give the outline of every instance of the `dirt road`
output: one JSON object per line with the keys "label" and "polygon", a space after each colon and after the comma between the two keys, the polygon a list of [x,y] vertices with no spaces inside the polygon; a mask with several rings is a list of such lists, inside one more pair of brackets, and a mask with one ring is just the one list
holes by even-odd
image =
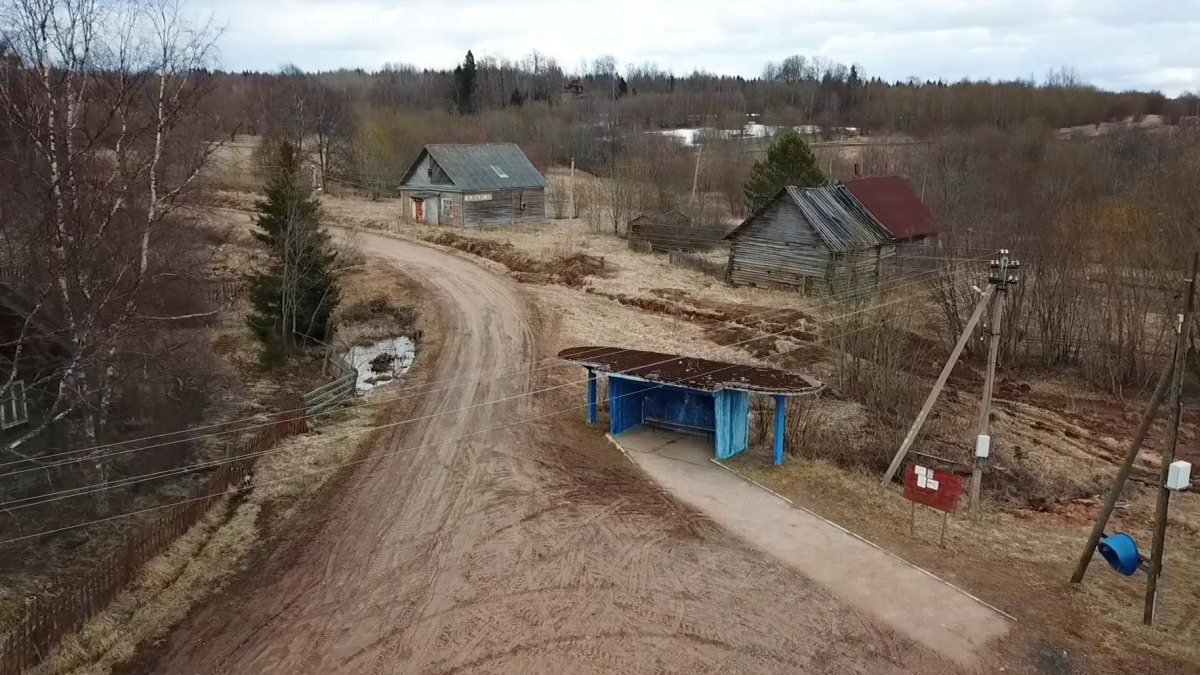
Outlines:
{"label": "dirt road", "polygon": [[[803,577],[748,548],[662,494],[582,422],[578,413],[398,454],[361,467],[333,503],[322,530],[285,564],[262,564],[193,614],[140,670],[167,673],[569,673],[573,672],[816,673],[957,672],[940,658],[864,618]],[[440,381],[474,371],[517,365],[538,356],[530,321],[514,284],[456,256],[385,237],[363,235],[363,250],[390,259],[422,285],[440,308],[443,344],[432,377]],[[376,452],[418,446],[578,403],[582,393],[572,390],[569,397],[521,399],[403,426]],[[534,390],[534,376],[526,373],[427,396],[412,414],[421,416]]]}

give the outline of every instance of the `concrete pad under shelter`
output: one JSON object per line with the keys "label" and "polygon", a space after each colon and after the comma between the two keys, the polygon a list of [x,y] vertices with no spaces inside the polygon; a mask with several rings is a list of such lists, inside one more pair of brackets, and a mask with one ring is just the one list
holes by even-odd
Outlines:
{"label": "concrete pad under shelter", "polygon": [[976,667],[985,644],[1008,633],[1011,620],[981,601],[925,571],[877,547],[822,518],[789,503],[711,461],[711,446],[701,437],[638,426],[614,440],[653,480],[730,532],[804,574],[856,608],[910,638],[963,665]]}

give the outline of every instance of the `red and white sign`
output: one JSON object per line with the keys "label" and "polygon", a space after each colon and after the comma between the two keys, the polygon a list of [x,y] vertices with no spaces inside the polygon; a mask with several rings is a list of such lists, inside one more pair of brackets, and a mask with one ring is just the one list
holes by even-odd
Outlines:
{"label": "red and white sign", "polygon": [[957,512],[963,488],[963,479],[957,475],[910,463],[905,471],[904,492],[906,499],[948,512]]}

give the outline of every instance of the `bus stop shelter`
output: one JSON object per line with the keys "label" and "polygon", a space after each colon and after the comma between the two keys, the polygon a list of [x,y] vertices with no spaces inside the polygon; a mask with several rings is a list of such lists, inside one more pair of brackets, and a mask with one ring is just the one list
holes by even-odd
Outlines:
{"label": "bus stop shelter", "polygon": [[585,346],[561,350],[558,358],[583,366],[588,372],[587,403],[588,422],[594,424],[597,420],[597,379],[599,374],[606,375],[610,433],[615,437],[640,425],[656,426],[676,431],[703,434],[713,439],[715,456],[724,459],[745,451],[749,440],[749,394],[754,393],[771,395],[775,400],[773,450],[775,464],[783,462],[786,404],[787,398],[816,395],[825,385],[809,375],[776,369],[749,366],[676,355],[611,347]]}

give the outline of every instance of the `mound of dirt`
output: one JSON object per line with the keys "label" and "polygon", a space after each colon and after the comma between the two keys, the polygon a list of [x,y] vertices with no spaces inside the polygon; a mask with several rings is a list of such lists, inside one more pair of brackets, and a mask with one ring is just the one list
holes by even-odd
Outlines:
{"label": "mound of dirt", "polygon": [[560,284],[572,287],[582,287],[587,276],[600,276],[604,269],[604,258],[578,253],[568,256],[561,256],[546,260],[533,257],[520,252],[511,243],[465,237],[452,232],[443,232],[428,238],[431,243],[447,246],[500,263],[510,270],[518,280],[529,283],[546,284]]}

